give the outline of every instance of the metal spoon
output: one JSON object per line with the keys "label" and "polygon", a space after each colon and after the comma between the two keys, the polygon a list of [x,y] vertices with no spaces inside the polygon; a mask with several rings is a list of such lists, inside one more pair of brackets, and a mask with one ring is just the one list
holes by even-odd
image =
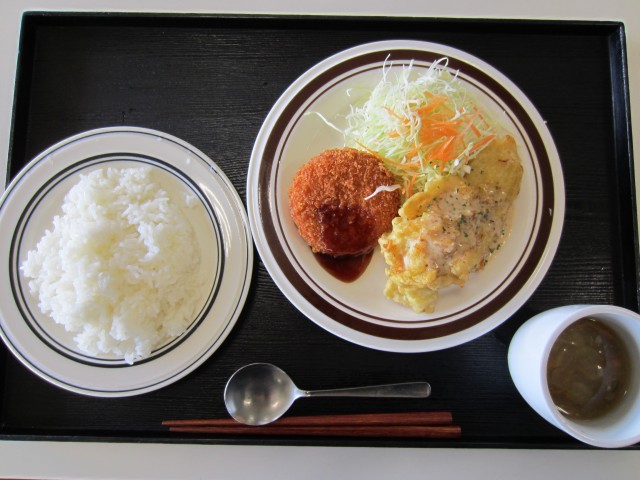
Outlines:
{"label": "metal spoon", "polygon": [[400,397],[427,398],[431,392],[430,384],[426,382],[415,382],[351,388],[312,391],[300,390],[286,373],[274,365],[263,363],[254,363],[241,368],[232,375],[228,381],[224,393],[224,402],[229,413],[236,421],[249,425],[264,425],[272,422],[281,417],[299,397]]}

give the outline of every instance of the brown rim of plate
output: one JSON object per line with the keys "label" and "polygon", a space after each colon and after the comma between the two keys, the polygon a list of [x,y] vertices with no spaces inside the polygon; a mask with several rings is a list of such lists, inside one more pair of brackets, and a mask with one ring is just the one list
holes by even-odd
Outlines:
{"label": "brown rim of plate", "polygon": [[[548,153],[540,133],[522,105],[506,88],[493,78],[468,62],[448,56],[448,68],[459,71],[465,79],[469,78],[476,81],[475,86],[501,101],[519,122],[524,130],[519,133],[531,143],[525,147],[534,150],[530,154],[541,180],[536,182],[536,198],[542,193],[542,202],[536,201],[535,218],[540,218],[539,224],[532,229],[525,249],[516,266],[495,289],[489,292],[476,304],[468,306],[465,310],[472,310],[468,314],[445,323],[433,324],[448,317],[430,317],[414,322],[398,320],[398,326],[373,323],[348,312],[349,306],[338,307],[318,293],[319,285],[314,287],[301,277],[285,252],[285,246],[279,241],[278,230],[283,231],[278,221],[279,215],[277,201],[273,212],[270,207],[270,182],[273,170],[279,168],[281,155],[288,138],[281,142],[291,124],[297,122],[303,113],[298,110],[311,98],[318,98],[330,88],[334,88],[337,77],[346,75],[355,70],[361,74],[369,64],[372,69],[379,69],[382,62],[395,62],[394,65],[407,64],[412,60],[416,62],[433,63],[446,55],[422,50],[404,49],[387,49],[366,53],[348,59],[330,67],[305,84],[293,97],[278,117],[266,141],[258,173],[258,203],[259,215],[265,238],[273,256],[284,275],[309,304],[333,320],[353,330],[377,337],[398,340],[426,340],[451,335],[477,325],[505,307],[527,282],[544,256],[553,223],[553,216],[539,213],[554,210],[554,194],[552,169]],[[363,317],[369,317],[373,321],[394,322],[389,319],[377,318],[363,312],[353,311]],[[522,258],[529,247],[530,252],[527,258]],[[539,183],[543,192],[537,191]],[[456,316],[465,311],[455,311]],[[332,295],[323,292],[328,298]]]}

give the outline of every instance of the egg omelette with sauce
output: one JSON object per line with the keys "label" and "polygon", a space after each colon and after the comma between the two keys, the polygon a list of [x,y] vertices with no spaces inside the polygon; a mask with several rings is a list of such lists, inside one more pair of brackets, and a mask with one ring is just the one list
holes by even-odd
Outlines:
{"label": "egg omelette with sauce", "polygon": [[387,277],[384,293],[388,298],[410,307],[417,312],[433,312],[438,298],[438,290],[451,285],[463,286],[471,273],[483,269],[486,263],[505,241],[509,233],[509,214],[512,205],[519,192],[523,169],[518,156],[516,142],[509,134],[495,139],[469,163],[472,171],[463,177],[456,175],[443,176],[427,183],[424,190],[408,198],[399,210],[399,216],[392,221],[392,230],[380,237],[379,243],[387,265],[386,271]]}

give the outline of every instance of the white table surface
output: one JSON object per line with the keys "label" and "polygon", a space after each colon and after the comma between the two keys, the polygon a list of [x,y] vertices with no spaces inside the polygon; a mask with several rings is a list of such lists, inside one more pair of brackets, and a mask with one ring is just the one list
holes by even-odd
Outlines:
{"label": "white table surface", "polygon": [[[0,441],[0,478],[115,478],[186,479],[195,478],[240,479],[258,478],[262,480],[300,478],[311,480],[349,478],[412,480],[422,478],[492,480],[505,478],[522,480],[537,479],[640,479],[640,451],[589,451],[466,449],[404,449],[305,447],[271,447],[191,445]],[[0,185],[5,185],[21,13],[26,10],[83,11],[149,11],[158,12],[362,14],[412,16],[540,19],[601,20],[624,21],[626,29],[632,113],[634,151],[640,151],[640,0],[459,0],[455,1],[415,0],[376,1],[372,0],[166,0],[26,0],[22,1],[4,0],[0,4]]]}

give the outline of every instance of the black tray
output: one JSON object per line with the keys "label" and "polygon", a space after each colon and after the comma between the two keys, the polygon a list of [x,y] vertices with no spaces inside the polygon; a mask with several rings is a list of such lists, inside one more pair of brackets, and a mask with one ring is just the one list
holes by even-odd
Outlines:
{"label": "black tray", "polygon": [[[249,299],[231,336],[206,363],[182,380],[158,391],[131,398],[105,399],[86,397],[61,390],[30,373],[2,347],[0,376],[0,439],[28,439],[189,443],[552,448],[587,448],[539,418],[517,393],[508,373],[506,354],[511,335],[529,317],[548,308],[575,303],[615,304],[638,311],[638,251],[625,51],[624,25],[613,22],[494,21],[417,18],[233,16],[41,13],[33,11],[23,18],[8,171],[9,179],[41,150],[66,137],[90,129],[123,124],[158,129],[184,139],[206,153],[225,171],[244,200],[246,173],[253,142],[271,106],[292,81],[314,64],[339,51],[369,41],[404,38],[439,42],[470,52],[501,70],[527,94],[547,121],[561,156],[566,186],[566,218],[560,246],[550,271],[530,300],[499,328],[465,345],[433,353],[415,354],[385,353],[350,344],[322,330],[298,312],[278,290],[257,256]],[[432,410],[450,410],[464,431],[461,439],[403,441],[391,439],[220,437],[169,434],[160,424],[163,419],[223,417],[222,391],[227,378],[238,366],[258,360],[279,364],[303,387],[312,389],[426,379],[434,386],[431,400],[302,400],[295,404],[292,414],[306,414]]]}

